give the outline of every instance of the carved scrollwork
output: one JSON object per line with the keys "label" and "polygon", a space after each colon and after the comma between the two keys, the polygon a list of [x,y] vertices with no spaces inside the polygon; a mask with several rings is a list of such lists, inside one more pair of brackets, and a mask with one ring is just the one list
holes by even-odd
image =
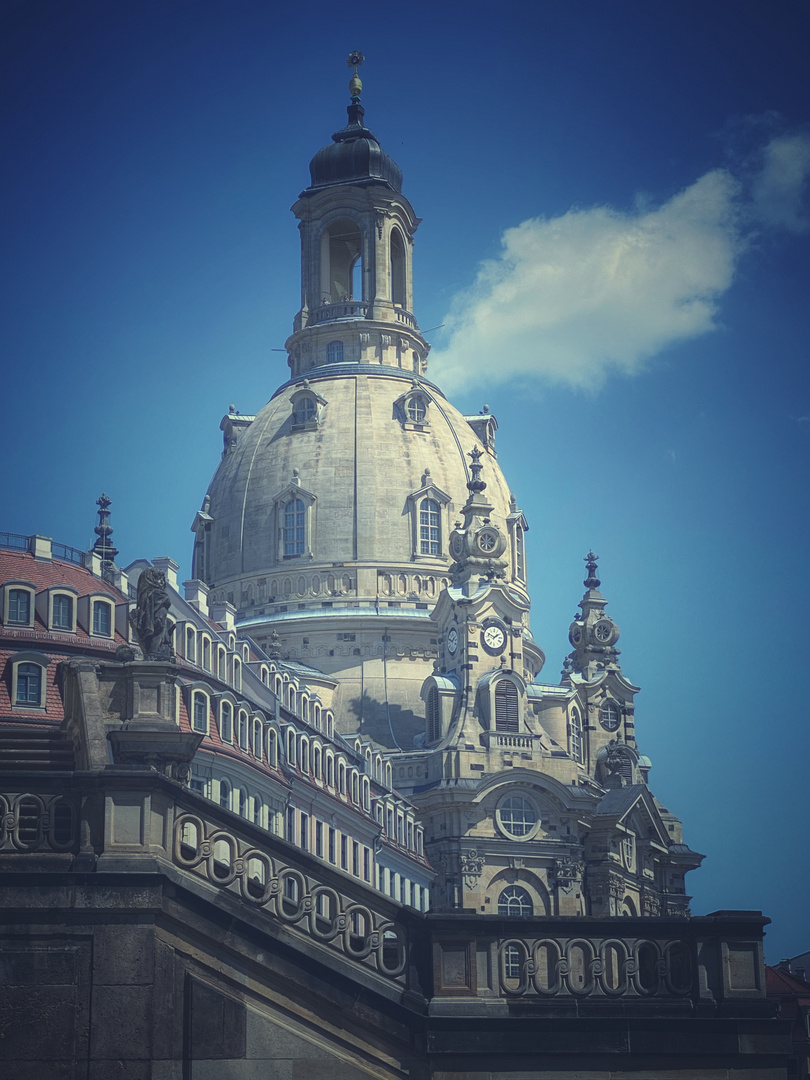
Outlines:
{"label": "carved scrollwork", "polygon": [[465,888],[472,890],[478,884],[484,865],[484,861],[483,856],[479,853],[477,848],[472,848],[461,852],[461,858],[460,867],[464,880]]}
{"label": "carved scrollwork", "polygon": [[61,795],[36,795],[29,793],[7,793],[0,796],[0,851],[29,852],[66,852],[78,850],[78,815],[76,807],[72,802]]}

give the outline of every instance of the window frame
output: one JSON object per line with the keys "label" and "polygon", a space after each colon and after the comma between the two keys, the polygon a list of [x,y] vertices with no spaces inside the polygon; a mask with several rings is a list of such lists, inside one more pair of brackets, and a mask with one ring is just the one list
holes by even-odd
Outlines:
{"label": "window frame", "polygon": [[[431,483],[406,497],[411,526],[412,560],[416,562],[441,560],[447,558],[447,541],[449,534],[449,508],[452,502],[449,496]],[[423,551],[422,527],[435,528],[437,532],[437,540],[431,541],[429,536],[423,541],[428,544],[435,543],[437,551]],[[424,527],[422,522],[423,506],[426,502],[435,504],[435,523],[428,522]],[[432,507],[428,507],[427,513],[433,513]],[[424,479],[429,479],[428,473]]]}
{"label": "window frame", "polygon": [[[113,601],[107,597],[91,595],[89,599],[89,610],[90,614],[88,630],[91,636],[111,640],[115,633],[115,614]],[[108,624],[107,631],[97,629],[97,613],[102,609],[106,609]]]}
{"label": "window frame", "polygon": [[[523,886],[514,883],[506,886],[500,893],[497,902],[497,914],[501,917],[532,917],[534,913],[534,903],[530,894]],[[520,910],[516,911],[509,910],[514,900]],[[507,893],[512,893],[512,896],[507,897]],[[504,907],[508,910],[502,911]]]}
{"label": "window frame", "polygon": [[[189,719],[192,732],[206,736],[210,734],[210,724],[211,702],[209,693],[198,686],[193,686],[190,691],[189,712]],[[198,706],[200,702],[204,713],[203,727],[198,726]]]}
{"label": "window frame", "polygon": [[[50,663],[50,657],[33,650],[25,650],[12,655],[8,661],[11,666],[11,710],[44,712],[47,704],[47,670]],[[21,668],[29,665],[39,670],[38,687],[38,696],[36,701],[19,701]],[[23,678],[31,677],[27,673]]]}
{"label": "window frame", "polygon": [[[65,633],[75,633],[77,628],[77,620],[78,594],[76,590],[62,587],[48,589],[48,626],[50,630]],[[67,621],[67,624],[57,623],[55,609],[58,601],[67,601],[70,605],[69,609],[70,617]]]}
{"label": "window frame", "polygon": [[[234,741],[234,702],[227,698],[222,697],[218,704],[217,725],[221,742],[225,745],[232,746]],[[229,713],[227,724],[228,731],[226,737],[225,730],[224,710],[227,709]]]}
{"label": "window frame", "polygon": [[[536,837],[541,828],[541,813],[535,801],[526,792],[512,790],[502,796],[496,805],[495,820],[498,830],[511,841],[526,842]],[[519,824],[527,827],[515,829],[513,825],[517,823],[514,814],[516,807],[508,807],[509,802],[520,800],[524,805],[535,816],[531,824],[525,820]]]}
{"label": "window frame", "polygon": [[[36,598],[36,589],[33,583],[21,580],[5,582],[4,587],[3,622],[5,626],[16,628],[32,628],[34,621]],[[28,606],[27,619],[11,618],[11,607],[12,597],[14,593],[26,594]]]}

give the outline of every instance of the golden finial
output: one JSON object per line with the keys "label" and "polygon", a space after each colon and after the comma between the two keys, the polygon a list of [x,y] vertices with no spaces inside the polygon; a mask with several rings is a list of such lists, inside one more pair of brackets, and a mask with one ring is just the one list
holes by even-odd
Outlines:
{"label": "golden finial", "polygon": [[364,55],[360,52],[356,50],[350,53],[347,59],[348,66],[353,69],[353,73],[349,83],[349,89],[352,101],[356,102],[360,100],[360,96],[362,91],[362,83],[357,73],[357,69],[364,61]]}

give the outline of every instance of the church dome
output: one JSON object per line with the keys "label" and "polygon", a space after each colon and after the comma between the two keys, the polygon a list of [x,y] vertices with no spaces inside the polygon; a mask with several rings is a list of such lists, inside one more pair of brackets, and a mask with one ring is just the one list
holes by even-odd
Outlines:
{"label": "church dome", "polygon": [[356,103],[348,107],[349,124],[332,136],[333,142],[320,149],[310,161],[311,186],[308,191],[341,184],[385,183],[397,193],[402,191],[402,172],[393,160],[382,148],[373,133],[363,125],[363,108]]}
{"label": "church dome", "polygon": [[[367,584],[353,580],[351,594],[372,599],[379,592],[376,569],[406,570],[417,576],[444,577],[452,561],[448,553],[449,534],[468,496],[469,454],[480,442],[470,421],[457,411],[431,383],[404,371],[361,364],[335,364],[313,369],[307,378],[285,383],[237,438],[226,417],[226,452],[208,490],[207,512],[211,519],[207,581],[216,590],[256,576],[272,575],[280,580],[267,583],[266,600],[285,596],[284,578],[295,578],[288,592],[297,601],[312,602],[327,598],[323,573],[338,565],[343,568],[367,567],[376,570]],[[506,535],[511,495],[492,451],[485,458],[484,475],[495,521]],[[296,501],[304,503],[304,536],[285,536],[287,505]],[[422,537],[421,504],[429,500],[431,537]],[[233,602],[243,610],[241,590],[237,588]],[[407,594],[419,594],[419,589],[408,587]]]}

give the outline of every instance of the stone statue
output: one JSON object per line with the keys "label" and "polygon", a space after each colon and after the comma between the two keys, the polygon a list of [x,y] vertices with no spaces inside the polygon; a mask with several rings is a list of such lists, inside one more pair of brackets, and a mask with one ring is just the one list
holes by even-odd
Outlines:
{"label": "stone statue", "polygon": [[174,659],[174,652],[172,646],[172,634],[175,624],[168,614],[171,602],[166,587],[165,572],[154,567],[149,567],[141,573],[138,583],[136,609],[129,614],[130,623],[136,635],[145,660],[158,661],[170,661]]}

